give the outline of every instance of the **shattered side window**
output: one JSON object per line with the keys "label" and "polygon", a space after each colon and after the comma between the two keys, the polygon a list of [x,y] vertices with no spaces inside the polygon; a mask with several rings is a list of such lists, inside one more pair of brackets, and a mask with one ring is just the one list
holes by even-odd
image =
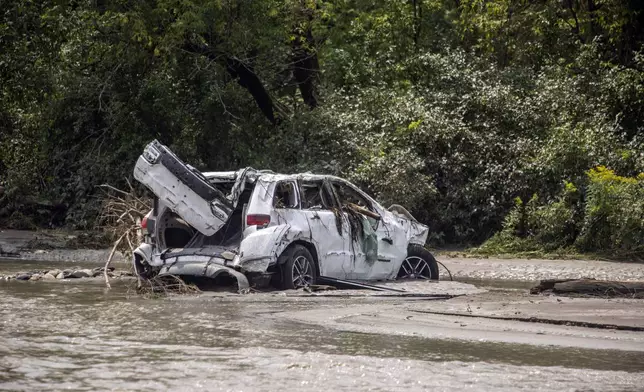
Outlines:
{"label": "shattered side window", "polygon": [[307,209],[329,209],[331,197],[321,181],[319,182],[302,182],[300,186],[302,202],[302,208]]}
{"label": "shattered side window", "polygon": [[350,204],[354,204],[367,209],[373,211],[372,205],[361,195],[352,188],[344,184],[338,183],[334,183],[333,186],[336,193],[342,205]]}
{"label": "shattered side window", "polygon": [[294,183],[290,182],[281,182],[276,185],[273,203],[274,208],[297,208],[298,206],[297,195]]}

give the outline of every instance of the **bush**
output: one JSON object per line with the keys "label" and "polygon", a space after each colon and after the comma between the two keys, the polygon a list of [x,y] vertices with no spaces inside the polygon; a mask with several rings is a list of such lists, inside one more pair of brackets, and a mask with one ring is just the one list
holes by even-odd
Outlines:
{"label": "bush", "polygon": [[515,206],[505,218],[503,229],[478,249],[482,252],[492,253],[546,252],[571,250],[609,253],[619,257],[644,257],[644,172],[633,178],[619,176],[605,167],[600,166],[586,172],[585,199],[571,182],[567,182],[562,192],[555,201],[548,203],[539,200],[536,194],[526,203],[517,197]]}
{"label": "bush", "polygon": [[[643,12],[622,1],[588,13],[581,2],[535,2],[505,9],[516,2],[488,2],[500,6],[480,7],[480,1],[434,1],[270,2],[255,0],[239,8],[225,2],[139,1],[126,7],[120,2],[82,2],[76,7],[62,7],[56,1],[9,2],[0,29],[5,37],[0,68],[0,183],[7,189],[0,201],[0,225],[91,228],[100,210],[97,186],[106,182],[122,189],[144,144],[158,138],[198,169],[229,170],[250,166],[284,172],[310,171],[340,175],[355,182],[384,203],[402,203],[430,229],[432,239],[448,243],[480,244],[501,229],[495,240],[529,248],[577,246],[582,249],[637,249],[638,217],[622,222],[626,196],[613,196],[605,203],[592,192],[607,195],[611,186],[637,198],[637,192],[623,181],[594,183],[585,172],[602,164],[629,178],[644,170],[644,31],[639,21]],[[569,24],[570,12],[591,23]],[[564,179],[580,187],[578,192],[561,188]],[[235,70],[237,61],[242,61],[245,71]]]}
{"label": "bush", "polygon": [[612,170],[600,166],[588,172],[589,183],[587,189],[584,222],[582,232],[577,242],[580,249],[594,251],[609,251],[621,255],[644,255],[644,173],[640,173],[637,177],[633,178],[617,176]]}
{"label": "bush", "polygon": [[480,250],[490,253],[513,253],[531,251],[552,251],[567,247],[573,244],[579,231],[579,193],[576,187],[570,182],[566,182],[562,194],[552,202],[543,204],[539,199],[538,195],[534,194],[525,204],[519,196],[515,200],[515,205],[504,220],[503,229],[484,244]]}

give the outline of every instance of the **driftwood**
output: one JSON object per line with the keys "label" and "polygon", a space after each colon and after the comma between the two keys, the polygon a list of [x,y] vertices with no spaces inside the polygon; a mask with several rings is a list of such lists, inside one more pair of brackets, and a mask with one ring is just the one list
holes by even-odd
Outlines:
{"label": "driftwood", "polygon": [[616,297],[631,298],[644,298],[644,282],[632,282],[604,281],[592,279],[551,279],[539,281],[541,283],[530,290],[531,294],[547,293],[551,293],[559,295],[572,296]]}
{"label": "driftwood", "polygon": [[[98,222],[98,227],[115,240],[105,265],[106,272],[117,250],[121,250],[126,256],[132,256],[136,244],[140,243],[142,239],[142,234],[141,225],[142,219],[150,209],[151,200],[136,195],[135,190],[128,180],[129,191],[124,191],[106,184],[100,186],[105,193]],[[104,276],[106,287],[110,289],[109,276],[105,271]]]}

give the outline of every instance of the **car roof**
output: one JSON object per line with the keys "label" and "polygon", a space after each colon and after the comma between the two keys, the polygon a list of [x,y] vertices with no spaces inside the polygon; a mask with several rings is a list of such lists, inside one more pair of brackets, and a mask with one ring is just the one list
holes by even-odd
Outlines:
{"label": "car roof", "polygon": [[252,183],[258,179],[268,182],[288,180],[300,180],[317,181],[326,179],[347,182],[346,180],[332,175],[316,174],[311,173],[285,174],[277,173],[267,170],[257,170],[250,168],[246,168],[236,171],[208,172],[201,173],[206,177],[211,180],[232,181],[236,179],[239,174],[245,170],[249,171],[248,176],[249,179]]}
{"label": "car roof", "polygon": [[239,175],[245,171],[247,172],[247,181],[254,183],[258,180],[265,182],[273,182],[289,180],[319,181],[328,180],[341,182],[349,185],[355,189],[365,197],[381,209],[385,209],[376,200],[349,181],[333,175],[315,174],[311,173],[285,174],[276,173],[268,170],[258,170],[251,168],[246,168],[236,171],[208,172],[201,173],[209,180],[225,182],[230,181],[234,181]]}

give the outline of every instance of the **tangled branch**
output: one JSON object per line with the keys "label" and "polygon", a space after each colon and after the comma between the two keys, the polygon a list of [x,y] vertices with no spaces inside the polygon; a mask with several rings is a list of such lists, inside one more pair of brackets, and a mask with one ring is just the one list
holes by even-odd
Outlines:
{"label": "tangled branch", "polygon": [[[132,256],[134,249],[134,244],[139,244],[142,240],[141,221],[150,209],[151,201],[148,199],[137,195],[135,190],[128,180],[129,191],[124,191],[107,184],[99,185],[104,192],[104,197],[101,208],[101,212],[98,221],[98,228],[104,231],[108,236],[115,241],[105,265],[106,272],[116,252],[120,251],[128,257]],[[105,282],[107,287],[111,288],[107,273],[104,273]]]}
{"label": "tangled branch", "polygon": [[137,287],[137,293],[146,297],[150,297],[167,296],[171,294],[197,294],[202,291],[194,285],[185,283],[182,279],[174,275],[167,274],[167,275],[158,276],[142,281]]}

